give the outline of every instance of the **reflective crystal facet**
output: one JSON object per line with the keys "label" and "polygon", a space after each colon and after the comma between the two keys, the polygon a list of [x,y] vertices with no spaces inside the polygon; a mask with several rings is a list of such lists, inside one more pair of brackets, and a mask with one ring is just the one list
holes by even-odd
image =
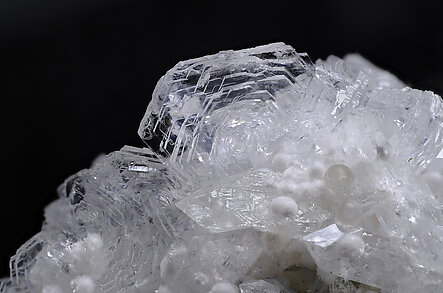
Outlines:
{"label": "reflective crystal facet", "polygon": [[68,178],[58,189],[59,198],[45,209],[45,221],[41,231],[19,248],[10,261],[11,277],[0,280],[0,293],[110,293],[128,292],[133,293],[261,293],[326,292],[361,293],[366,292],[443,293],[443,165],[441,155],[443,144],[443,105],[441,97],[431,92],[409,88],[394,76],[355,54],[311,62],[308,56],[281,42],[244,50],[224,52],[178,63],[159,80],[139,129],[139,134],[149,148],[124,147],[119,151],[98,158],[91,167]]}

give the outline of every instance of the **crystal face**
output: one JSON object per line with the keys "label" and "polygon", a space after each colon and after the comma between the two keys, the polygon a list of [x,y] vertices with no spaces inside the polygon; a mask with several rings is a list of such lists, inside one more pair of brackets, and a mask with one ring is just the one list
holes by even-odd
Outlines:
{"label": "crystal face", "polygon": [[140,148],[128,146],[99,159],[89,168],[69,177],[58,189],[59,198],[47,207],[42,231],[20,247],[10,261],[11,276],[0,281],[0,292],[85,293],[106,292],[155,293],[355,292],[443,292],[443,286],[443,130],[443,100],[435,93],[409,88],[393,75],[376,67],[359,55],[348,55],[341,59],[333,56],[313,63],[308,56],[281,42],[244,50],[221,52],[217,54],[180,62],[159,80],[139,129],[139,135],[150,147]]}

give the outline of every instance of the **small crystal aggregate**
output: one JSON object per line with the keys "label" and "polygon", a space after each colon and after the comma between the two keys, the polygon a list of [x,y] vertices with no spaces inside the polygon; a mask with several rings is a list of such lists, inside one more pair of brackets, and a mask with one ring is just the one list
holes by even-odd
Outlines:
{"label": "small crystal aggregate", "polygon": [[10,261],[10,277],[0,280],[0,293],[97,293],[102,292],[157,293],[260,293],[329,292],[357,293],[382,292],[443,292],[443,154],[443,105],[441,97],[431,92],[412,89],[388,72],[378,68],[359,55],[351,54],[341,59],[334,56],[312,63],[308,56],[281,42],[244,50],[221,52],[217,54],[180,62],[159,80],[139,129],[139,135],[149,148],[126,147],[96,160],[91,167],[68,178],[58,189],[59,198],[45,209],[45,221],[41,231],[19,248]]}

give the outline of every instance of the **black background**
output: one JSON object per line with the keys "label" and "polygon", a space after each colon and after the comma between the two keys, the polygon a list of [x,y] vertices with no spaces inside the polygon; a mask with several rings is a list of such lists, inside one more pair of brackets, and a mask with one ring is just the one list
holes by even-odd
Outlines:
{"label": "black background", "polygon": [[7,275],[8,259],[23,242],[40,230],[44,206],[56,198],[56,187],[69,175],[88,166],[97,155],[119,149],[125,144],[143,146],[136,132],[157,80],[178,61],[228,49],[239,49],[279,41],[292,45],[300,52],[308,52],[313,60],[333,54],[340,56],[350,52],[359,52],[377,64],[395,73],[412,86],[443,93],[443,30],[442,9],[435,2],[417,1],[293,1],[284,3],[277,1],[232,2],[220,1],[196,3],[163,1],[154,5],[152,1],[118,0],[2,0],[0,4],[1,143],[0,220],[0,276]]}

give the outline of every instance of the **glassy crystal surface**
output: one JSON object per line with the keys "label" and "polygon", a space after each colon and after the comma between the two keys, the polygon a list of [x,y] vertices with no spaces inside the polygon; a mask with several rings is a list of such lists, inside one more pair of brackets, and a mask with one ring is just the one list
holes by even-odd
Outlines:
{"label": "glassy crystal surface", "polygon": [[10,260],[11,277],[0,280],[0,292],[85,293],[105,292],[166,293],[341,292],[345,293],[382,292],[443,292],[443,129],[443,105],[441,97],[431,92],[409,88],[394,76],[355,54],[312,62],[305,53],[299,53],[281,42],[244,50],[221,52],[217,54],[180,62],[159,80],[139,129],[139,134],[149,147],[141,148],[127,146],[95,161],[91,167],[68,178],[58,189],[59,198],[47,207],[42,231],[25,243]]}

